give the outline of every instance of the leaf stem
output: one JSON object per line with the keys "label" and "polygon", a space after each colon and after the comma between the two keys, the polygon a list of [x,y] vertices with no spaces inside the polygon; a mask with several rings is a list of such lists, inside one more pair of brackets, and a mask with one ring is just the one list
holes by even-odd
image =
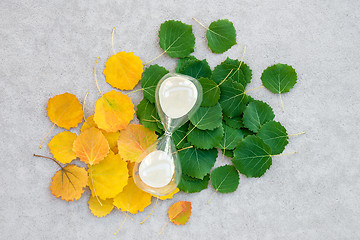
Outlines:
{"label": "leaf stem", "polygon": [[90,164],[90,177],[92,185],[92,186],[94,193],[95,196],[101,207],[102,206],[103,206],[97,195],[95,188],[95,186],[93,181],[92,172],[92,168]]}
{"label": "leaf stem", "polygon": [[210,204],[211,201],[214,196],[217,192],[219,190],[215,190],[215,191],[211,196],[207,203],[208,204]]}
{"label": "leaf stem", "polygon": [[128,215],[126,214],[124,219],[122,223],[115,233],[113,234],[115,235],[119,232],[125,223],[126,219],[127,219]]}
{"label": "leaf stem", "polygon": [[183,148],[176,151],[171,154],[173,154],[177,152],[178,152],[191,148],[193,148],[193,146],[190,146]]}
{"label": "leaf stem", "polygon": [[277,156],[282,156],[294,154],[299,153],[295,151],[296,152],[285,153],[273,155],[269,155],[272,157]]}
{"label": "leaf stem", "polygon": [[246,53],[246,49],[247,47],[248,46],[244,45],[242,57],[238,68],[237,67],[237,71],[240,70],[242,64]]}
{"label": "leaf stem", "polygon": [[[227,75],[217,86],[219,86],[224,83],[231,73],[232,73],[233,69],[231,69],[231,70]],[[212,90],[211,88],[210,90]]]}
{"label": "leaf stem", "polygon": [[190,134],[196,127],[196,125],[188,132],[187,133],[179,142],[176,146],[177,146]]}
{"label": "leaf stem", "polygon": [[157,196],[157,199],[153,208],[148,216],[141,222],[139,223],[142,224],[152,215],[152,214],[158,202],[159,198]]}
{"label": "leaf stem", "polygon": [[305,131],[303,132],[299,132],[301,133],[286,135],[289,137],[301,135],[307,133]]}
{"label": "leaf stem", "polygon": [[165,51],[164,50],[161,54],[149,61],[144,64],[144,66],[149,64],[154,61],[160,57],[167,52]]}
{"label": "leaf stem", "polygon": [[246,91],[243,93],[246,94],[248,92],[259,89],[264,88],[264,86],[259,86],[261,87],[257,87]]}
{"label": "leaf stem", "polygon": [[51,132],[55,126],[55,122],[49,131],[45,136],[42,141],[39,147],[41,149],[43,144],[45,140]]}
{"label": "leaf stem", "polygon": [[96,68],[99,57],[97,57],[94,67],[94,77],[97,88],[101,96],[102,95],[103,95],[100,89],[98,84],[96,72]]}
{"label": "leaf stem", "polygon": [[192,19],[194,20],[203,27],[208,30],[210,29],[207,27],[198,20],[197,19],[193,17]]}
{"label": "leaf stem", "polygon": [[159,233],[159,235],[161,235],[165,228],[170,222],[172,220],[169,220],[163,227]]}
{"label": "leaf stem", "polygon": [[280,91],[279,93],[280,101],[281,102],[282,112],[284,112],[284,106],[283,102]]}
{"label": "leaf stem", "polygon": [[125,93],[125,95],[131,94],[139,91],[143,90],[143,88],[139,88],[141,89],[138,89]]}
{"label": "leaf stem", "polygon": [[134,221],[134,220],[130,215],[129,216],[127,212],[123,212],[129,219],[130,217],[130,220]]}
{"label": "leaf stem", "polygon": [[116,54],[114,47],[114,35],[115,27],[113,27],[112,34],[112,49],[115,56]]}
{"label": "leaf stem", "polygon": [[49,159],[56,163],[62,170],[63,168],[59,162],[53,158],[41,155],[33,154],[33,156],[38,157]]}
{"label": "leaf stem", "polygon": [[87,97],[89,93],[90,92],[87,92],[84,98],[83,105],[83,107],[82,108],[84,113],[83,118],[86,123],[85,110],[85,105]]}

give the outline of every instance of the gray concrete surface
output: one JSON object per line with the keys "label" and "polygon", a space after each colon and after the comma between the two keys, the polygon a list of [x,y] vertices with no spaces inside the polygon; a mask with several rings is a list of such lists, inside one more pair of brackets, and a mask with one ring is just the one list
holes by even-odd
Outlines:
{"label": "gray concrete surface", "polygon": [[[272,0],[268,1],[249,0],[205,1],[20,1],[1,0],[0,5],[1,62],[0,69],[0,238],[7,239],[360,239],[360,182],[359,178],[360,162],[359,137],[360,103],[359,99],[360,41],[360,2],[355,0],[301,1]],[[158,43],[157,33],[161,23],[168,19],[177,19],[192,25],[196,40],[195,56],[201,59],[206,58],[212,68],[227,57],[240,58],[243,46],[247,45],[246,61],[253,70],[253,81],[248,89],[259,86],[261,73],[267,66],[279,62],[293,65],[298,74],[298,83],[290,93],[283,95],[285,113],[281,112],[278,97],[265,89],[250,92],[253,97],[269,102],[276,114],[276,120],[281,121],[290,134],[306,131],[306,135],[291,138],[285,152],[299,151],[296,155],[274,157],[271,169],[261,179],[248,179],[242,175],[239,190],[231,194],[216,194],[210,205],[205,204],[214,191],[212,187],[198,194],[179,194],[172,200],[159,203],[150,219],[142,225],[138,224],[150,211],[151,207],[127,222],[117,236],[113,235],[125,216],[118,210],[103,218],[95,218],[87,208],[88,190],[79,201],[67,203],[50,195],[49,185],[52,175],[59,169],[53,162],[32,157],[33,153],[50,155],[47,146],[40,150],[39,143],[52,125],[46,114],[47,99],[62,92],[72,92],[82,100],[86,91],[90,92],[86,106],[86,115],[92,114],[98,94],[93,79],[93,67],[96,57],[100,57],[98,68],[99,85],[104,92],[111,89],[102,76],[105,61],[111,54],[111,30],[115,26],[115,50],[133,51],[145,62],[161,53]],[[227,18],[234,22],[238,35],[238,44],[222,55],[213,54],[206,48],[205,30],[190,18],[195,17],[206,25],[220,18]],[[161,237],[157,234],[167,221],[167,209],[174,201],[189,200],[193,205],[193,213],[187,226],[168,225]],[[173,70],[177,60],[164,56],[154,62]],[[131,95],[136,105],[142,97],[142,93]],[[56,127],[51,136],[63,130]],[[219,160],[217,166],[228,162]]]}

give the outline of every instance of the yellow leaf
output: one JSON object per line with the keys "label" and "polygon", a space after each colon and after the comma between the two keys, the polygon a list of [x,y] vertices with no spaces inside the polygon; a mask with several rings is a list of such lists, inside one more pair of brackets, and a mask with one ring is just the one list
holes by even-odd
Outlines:
{"label": "yellow leaf", "polygon": [[124,160],[134,162],[138,161],[141,154],[156,141],[157,137],[154,131],[152,131],[142,125],[130,124],[125,130],[121,131],[118,141],[118,148],[119,154]]}
{"label": "yellow leaf", "polygon": [[127,168],[128,167],[129,176],[131,176],[132,178],[133,174],[133,169],[135,165],[135,162],[128,162]]}
{"label": "yellow leaf", "polygon": [[95,122],[94,119],[94,115],[90,115],[83,124],[80,130],[82,132],[89,128],[94,127],[98,128],[98,127]]}
{"label": "yellow leaf", "polygon": [[[112,198],[122,191],[127,184],[129,175],[128,174],[127,163],[121,159],[119,155],[115,155],[111,150],[106,158],[98,164],[93,166],[89,166],[88,173],[89,171],[89,186],[94,197],[96,192],[97,196],[103,199]],[[93,187],[93,184],[95,186],[95,193]]]}
{"label": "yellow leaf", "polygon": [[139,57],[135,56],[133,52],[128,53],[123,51],[111,56],[105,64],[105,68],[103,72],[106,78],[106,80],[112,87],[117,88],[123,90],[132,90],[137,84],[141,78],[143,71],[143,66],[142,62]]}
{"label": "yellow leaf", "polygon": [[118,153],[117,142],[118,139],[120,135],[120,132],[107,132],[103,131],[103,133],[108,142],[110,149],[116,154]]}
{"label": "yellow leaf", "polygon": [[179,192],[179,190],[177,187],[173,192],[168,194],[168,195],[163,196],[159,196],[155,195],[152,194],[152,196],[159,198],[161,200],[172,199],[174,195],[178,192]]}
{"label": "yellow leaf", "polygon": [[54,158],[59,161],[59,162],[64,164],[69,163],[74,159],[76,158],[76,154],[74,153],[72,149],[75,138],[76,139],[77,135],[74,133],[68,131],[64,131],[54,136],[48,145],[52,154],[53,154]]}
{"label": "yellow leaf", "polygon": [[[103,134],[107,140],[110,148],[116,155],[118,151],[117,146],[117,141],[119,137],[120,133],[118,131],[116,132],[107,132],[103,130],[101,130]],[[90,115],[83,124],[80,131],[82,132],[83,131],[91,127],[94,127],[98,128],[98,127],[94,120],[94,116],[92,115]]]}
{"label": "yellow leaf", "polygon": [[94,215],[97,217],[103,217],[107,215],[111,212],[114,207],[113,203],[113,199],[100,200],[102,205],[100,205],[98,200],[97,200],[95,196],[90,196],[90,198],[88,202],[89,208],[93,214]]}
{"label": "yellow leaf", "polygon": [[82,161],[88,164],[93,165],[98,163],[104,159],[107,155],[109,151],[109,145],[106,139],[100,130],[93,127],[80,133],[74,142],[73,150],[77,156]]}
{"label": "yellow leaf", "polygon": [[105,93],[102,97],[97,100],[95,108],[94,120],[98,127],[108,132],[115,132],[119,130],[125,129],[126,127],[133,118],[134,112],[135,114],[134,106],[131,100],[128,96],[123,94],[123,93],[112,90],[112,91]]}
{"label": "yellow leaf", "polygon": [[124,190],[117,195],[114,199],[114,205],[122,211],[127,211],[133,214],[144,211],[145,208],[151,204],[151,194],[145,192],[138,188],[135,184],[132,178],[129,178],[128,184],[125,186]]}
{"label": "yellow leaf", "polygon": [[85,169],[72,164],[66,166],[62,169],[56,172],[52,179],[50,187],[51,193],[56,197],[61,197],[61,199],[68,201],[79,200],[88,182],[88,175]]}
{"label": "yellow leaf", "polygon": [[49,117],[52,122],[62,128],[69,129],[77,126],[81,122],[83,117],[83,113],[82,106],[75,95],[68,93],[57,95],[49,99],[47,107],[47,112]]}

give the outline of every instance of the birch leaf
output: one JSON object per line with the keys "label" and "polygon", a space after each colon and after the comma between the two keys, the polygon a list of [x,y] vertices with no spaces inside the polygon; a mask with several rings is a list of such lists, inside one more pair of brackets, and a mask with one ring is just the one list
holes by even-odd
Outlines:
{"label": "birch leaf", "polygon": [[76,158],[76,154],[73,152],[72,147],[73,149],[73,144],[77,136],[76,133],[74,133],[67,131],[63,131],[65,132],[61,132],[53,137],[49,143],[48,145],[51,153],[52,153],[55,159],[64,164],[69,163],[74,159]]}
{"label": "birch leaf", "polygon": [[47,113],[49,118],[52,122],[58,126],[69,130],[70,128],[75,127],[82,121],[83,115],[84,113],[82,109],[82,106],[75,95],[68,93],[57,95],[49,99],[47,107]]}
{"label": "birch leaf", "polygon": [[142,62],[138,56],[135,56],[133,52],[125,52],[123,51],[111,56],[107,61],[105,65],[105,68],[103,72],[105,76],[106,80],[112,87],[117,88],[121,90],[132,90],[137,84],[141,78],[143,71],[143,66]]}
{"label": "birch leaf", "polygon": [[226,51],[236,44],[236,31],[233,25],[233,23],[226,19],[222,19],[213,22],[210,24],[206,33],[206,37],[208,41],[208,45],[212,52],[215,53],[222,53]]}
{"label": "birch leaf", "polygon": [[267,103],[260,101],[256,100],[248,104],[244,113],[243,119],[245,127],[254,132],[258,132],[261,127],[267,122],[273,120],[275,116],[272,109]]}
{"label": "birch leaf", "polygon": [[237,171],[234,166],[230,165],[226,165],[217,168],[212,171],[210,176],[211,180],[211,182],[216,191],[222,193],[227,193],[234,192],[237,188],[239,184],[239,175]]}
{"label": "birch leaf", "polygon": [[183,23],[179,21],[170,20],[161,24],[159,35],[159,42],[160,46],[171,58],[178,57],[182,58],[187,56],[194,51],[195,38],[192,32],[192,26]]}

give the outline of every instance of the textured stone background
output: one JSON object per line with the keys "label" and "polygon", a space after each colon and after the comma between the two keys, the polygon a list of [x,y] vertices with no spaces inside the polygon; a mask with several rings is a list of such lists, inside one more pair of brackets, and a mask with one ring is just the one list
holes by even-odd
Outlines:
{"label": "textured stone background", "polygon": [[[360,205],[359,155],[360,85],[359,75],[360,63],[359,51],[360,45],[360,2],[355,0],[301,1],[272,0],[268,1],[251,0],[205,1],[44,1],[34,0],[24,1],[2,0],[0,4],[1,63],[0,72],[1,87],[0,92],[0,239],[232,239],[359,239]],[[111,30],[115,26],[115,50],[134,51],[145,62],[160,54],[157,35],[160,24],[167,19],[177,19],[192,25],[196,40],[195,56],[201,59],[206,58],[212,68],[228,57],[240,59],[243,47],[247,45],[246,61],[253,70],[253,80],[248,89],[261,85],[260,75],[267,66],[279,62],[293,65],[298,74],[298,83],[290,93],[283,95],[285,113],[281,112],[278,96],[265,89],[250,92],[255,98],[266,101],[273,107],[278,121],[282,122],[290,134],[306,131],[306,135],[291,138],[285,152],[299,151],[296,155],[274,157],[271,169],[261,179],[247,179],[242,175],[238,190],[231,194],[216,194],[210,205],[205,204],[213,192],[213,187],[196,194],[178,194],[173,200],[161,202],[150,219],[143,225],[137,224],[150,212],[151,206],[141,214],[134,216],[134,222],[128,220],[117,236],[112,236],[125,217],[119,210],[104,218],[95,218],[87,208],[88,190],[78,202],[66,202],[55,198],[50,194],[49,185],[52,176],[59,169],[52,161],[32,157],[33,153],[49,155],[47,146],[40,150],[38,146],[52,124],[46,116],[47,99],[62,92],[72,92],[82,100],[86,92],[90,92],[86,106],[86,115],[92,114],[98,94],[93,79],[93,67],[96,57],[100,56],[98,67],[99,86],[105,92],[111,89],[102,76],[105,61],[111,54]],[[212,54],[206,45],[205,30],[190,18],[195,17],[207,25],[220,18],[227,18],[234,22],[238,35],[238,44],[222,55]],[[167,209],[174,201],[187,200],[193,203],[193,213],[187,226],[168,225],[163,234],[158,238],[158,233],[167,220]],[[156,63],[173,70],[177,60],[162,55]],[[136,105],[142,97],[141,93],[131,95]],[[63,130],[56,127],[50,137]],[[219,160],[217,165],[228,163]]]}

